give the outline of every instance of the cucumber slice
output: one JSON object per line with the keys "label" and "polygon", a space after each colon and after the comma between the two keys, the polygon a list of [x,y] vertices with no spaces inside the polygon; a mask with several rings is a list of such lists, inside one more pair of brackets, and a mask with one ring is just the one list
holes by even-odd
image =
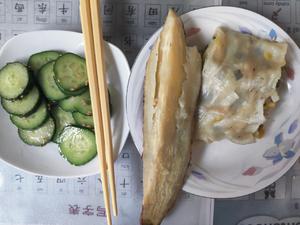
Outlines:
{"label": "cucumber slice", "polygon": [[9,113],[15,115],[21,116],[25,116],[29,114],[34,111],[35,107],[39,105],[38,104],[40,99],[40,93],[37,87],[35,86],[34,86],[29,93],[22,98],[20,99],[12,100],[8,100],[3,98],[1,99],[1,103],[4,109]]}
{"label": "cucumber slice", "polygon": [[60,87],[67,92],[71,93],[79,90],[87,86],[88,86],[88,80],[86,66],[85,59],[79,56],[72,53],[66,53],[58,58],[56,61],[54,66],[55,80],[59,86]]}
{"label": "cucumber slice", "polygon": [[63,129],[67,126],[76,124],[76,123],[72,115],[72,113],[64,111],[59,106],[55,106],[51,111],[55,121],[56,128],[55,133],[52,139],[54,141],[52,142],[58,143],[58,139]]}
{"label": "cucumber slice", "polygon": [[26,67],[22,64],[17,62],[15,63],[10,63],[3,67],[0,71],[0,96],[3,98],[10,99],[14,99],[20,97],[24,92],[26,90],[30,83],[30,76],[28,72]]}
{"label": "cucumber slice", "polygon": [[72,112],[76,111],[75,105],[76,97],[69,97],[69,98],[59,101],[58,104],[64,111]]}
{"label": "cucumber slice", "polygon": [[48,112],[46,102],[43,100],[40,104],[36,111],[26,117],[22,117],[13,115],[10,115],[10,118],[13,124],[15,124],[18,128],[26,130],[32,130],[37,128],[43,124],[48,117]]}
{"label": "cucumber slice", "polygon": [[56,60],[60,55],[61,57],[61,53],[56,51],[45,51],[41,52],[31,55],[28,61],[28,66],[33,72],[36,76],[38,73],[38,72],[42,66],[51,61]]}
{"label": "cucumber slice", "polygon": [[97,155],[97,151],[95,137],[94,133],[88,129],[80,128],[73,126],[69,126],[64,128],[64,129],[59,140],[59,145],[60,151],[63,157],[67,159],[70,163],[74,165],[79,166],[83,165],[90,161]]}
{"label": "cucumber slice", "polygon": [[70,91],[65,90],[61,87],[60,86],[56,81],[56,83],[57,85],[60,90],[64,93],[69,96],[76,96],[81,94],[87,90],[87,87],[82,88],[78,90],[70,92]]}
{"label": "cucumber slice", "polygon": [[93,116],[88,116],[83,114],[79,112],[73,112],[72,114],[75,121],[77,125],[88,128],[94,128]]}
{"label": "cucumber slice", "polygon": [[73,112],[77,111],[83,114],[88,115],[92,115],[92,111],[90,95],[89,89],[83,93],[81,95],[69,97],[69,98],[59,101],[59,103],[58,103],[61,108],[66,111]]}
{"label": "cucumber slice", "polygon": [[43,66],[42,67],[39,72],[38,79],[39,84],[45,96],[49,99],[53,101],[55,101],[63,99],[67,97],[69,97],[64,93],[63,93],[57,85],[54,79],[54,76],[53,67],[55,63],[55,61],[51,61]]}
{"label": "cucumber slice", "polygon": [[55,130],[55,125],[54,121],[50,116],[45,122],[43,125],[36,129],[32,130],[28,130],[18,129],[18,132],[19,136],[23,142],[29,145],[39,146],[43,146],[49,142],[50,142]]}

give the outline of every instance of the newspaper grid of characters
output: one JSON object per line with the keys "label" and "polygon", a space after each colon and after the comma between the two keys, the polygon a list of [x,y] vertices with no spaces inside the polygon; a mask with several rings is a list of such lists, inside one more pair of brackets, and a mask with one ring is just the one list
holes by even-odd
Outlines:
{"label": "newspaper grid of characters", "polygon": [[[172,8],[179,14],[195,9],[208,6],[221,4],[221,0],[189,0],[185,1],[177,0],[166,0],[162,2],[158,0],[107,0],[103,2],[101,11],[103,20],[103,29],[104,37],[107,41],[111,42],[119,47],[123,50],[131,64],[132,64],[139,50],[149,38],[162,24],[169,8]],[[0,45],[13,36],[26,31],[45,29],[55,29],[64,30],[81,31],[79,11],[79,0],[0,0]]]}
{"label": "newspaper grid of characters", "polygon": [[[104,207],[99,176],[83,177],[74,179],[52,178],[31,175],[13,168],[0,161],[0,195],[2,202],[0,206],[0,225],[16,224],[23,225],[49,225],[106,224]],[[102,14],[105,39],[121,48],[126,55],[131,65],[140,49],[149,38],[162,24],[169,8],[173,8],[179,15],[191,10],[212,5],[225,5],[241,7],[257,12],[269,18],[286,30],[296,42],[300,45],[300,0],[163,0],[105,0],[102,5]],[[300,193],[297,188],[300,184],[300,162],[295,167],[276,183],[255,194],[237,199],[217,201],[215,209],[214,225],[233,224],[261,224],[268,222],[268,224],[280,224],[298,221],[296,216],[300,214]],[[79,0],[0,0],[0,46],[13,36],[31,30],[51,29],[81,31],[79,13]],[[130,138],[116,163],[116,179],[119,203],[120,216],[114,219],[114,224],[131,225],[138,225],[142,195],[141,164],[140,158]],[[200,225],[213,225],[214,204],[213,200],[182,193],[171,216],[166,219],[163,225],[179,225],[183,224]],[[235,213],[242,208],[244,208],[240,214]]]}

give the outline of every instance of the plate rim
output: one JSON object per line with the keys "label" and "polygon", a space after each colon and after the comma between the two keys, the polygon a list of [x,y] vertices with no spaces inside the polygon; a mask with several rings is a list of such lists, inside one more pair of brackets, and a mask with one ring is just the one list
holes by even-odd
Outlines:
{"label": "plate rim", "polygon": [[[275,182],[283,176],[295,163],[298,160],[299,156],[289,161],[281,170],[270,178],[260,182],[251,187],[244,188],[240,191],[236,190],[227,192],[219,192],[213,191],[209,192],[190,186],[188,177],[191,174],[188,174],[184,185],[182,189],[188,192],[202,197],[217,198],[222,199],[229,198],[233,198],[240,197],[251,194],[260,190]],[[269,19],[257,13],[250,10],[237,7],[227,6],[209,6],[211,7],[206,7],[195,10],[185,13],[180,16],[183,21],[187,17],[199,13],[228,13],[228,11],[225,12],[221,10],[227,10],[232,11],[236,13],[244,13],[258,18],[271,24],[274,28],[278,30],[286,36],[289,40],[293,46],[290,46],[294,49],[296,48],[298,52],[299,48],[293,39],[279,26]],[[142,53],[144,53],[146,47],[149,41],[161,31],[162,27],[160,27],[152,34],[147,42],[143,46],[139,52],[133,64],[127,85],[126,94],[126,112],[130,133],[131,135],[133,128],[131,123],[130,123],[128,111],[129,111],[128,98],[129,87],[132,82],[133,73],[135,69],[136,64]],[[138,147],[135,139],[132,134],[132,138],[133,142],[142,157],[142,151]]]}

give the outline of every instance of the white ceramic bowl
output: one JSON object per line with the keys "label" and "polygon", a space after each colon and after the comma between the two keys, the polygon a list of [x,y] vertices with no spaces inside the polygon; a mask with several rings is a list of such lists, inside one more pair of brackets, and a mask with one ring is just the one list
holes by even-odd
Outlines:
{"label": "white ceramic bowl", "polygon": [[[99,173],[97,157],[85,165],[77,167],[71,165],[64,159],[60,156],[58,147],[55,143],[50,143],[43,147],[35,147],[24,144],[19,138],[17,133],[17,129],[10,121],[9,116],[0,106],[0,158],[6,162],[20,169],[37,174],[52,176],[60,176],[64,177],[83,176]],[[3,67],[6,63],[11,62],[18,61],[26,63],[30,55],[41,51],[50,50],[57,50],[65,52],[72,52],[84,56],[83,41],[83,37],[81,33],[65,31],[35,31],[18,35],[7,41],[0,51],[0,67]],[[120,50],[112,44],[105,43],[105,56],[109,83],[112,88],[111,95],[113,109],[114,113],[111,120],[113,137],[114,153],[115,159],[122,148],[129,133],[125,112],[125,92],[130,71],[126,58]]]}
{"label": "white ceramic bowl", "polygon": [[[298,121],[300,114],[300,70],[299,49],[291,38],[278,26],[264,17],[247,10],[231,7],[209,7],[189,12],[181,17],[186,31],[188,44],[197,46],[202,50],[211,40],[216,28],[220,26],[225,26],[238,31],[250,33],[260,37],[280,41],[288,42],[287,65],[282,75],[287,79],[283,82],[280,102],[266,125],[267,131],[265,137],[253,144],[245,145],[238,145],[225,140],[202,146],[193,145],[193,151],[190,169],[187,180],[183,188],[187,192],[207,197],[222,198],[237,197],[257,191],[274,182],[292,166],[299,156],[300,132]],[[142,128],[143,124],[143,86],[146,63],[153,45],[159,34],[160,29],[148,41],[139,54],[134,64],[128,85],[126,107],[130,130],[135,144],[141,153],[143,140]]]}

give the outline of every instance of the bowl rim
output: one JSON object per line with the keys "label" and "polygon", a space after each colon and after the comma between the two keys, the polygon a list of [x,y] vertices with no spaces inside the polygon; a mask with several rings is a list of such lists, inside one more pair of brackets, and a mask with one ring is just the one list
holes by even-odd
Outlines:
{"label": "bowl rim", "polygon": [[[48,29],[50,30],[36,30],[22,33],[15,36],[9,39],[4,43],[0,49],[0,57],[4,51],[10,43],[23,36],[28,35],[35,35],[43,33],[50,33],[75,35],[83,40],[83,34],[80,32],[64,30]],[[79,175],[59,175],[47,174],[41,173],[26,169],[12,163],[5,159],[0,155],[0,160],[6,164],[24,172],[33,175],[40,175],[51,178],[61,177],[64,178],[75,178],[85,176],[90,176],[95,175],[100,173],[99,170],[92,172],[83,173]],[[126,94],[127,87],[131,70],[127,59],[122,50],[113,44],[109,42],[105,41],[105,43],[112,51],[117,53],[117,54],[122,56],[122,61],[124,61],[126,68],[122,68],[122,71],[126,71],[122,76],[126,75],[125,79],[126,81],[124,85],[124,94]],[[120,148],[114,160],[115,163],[117,159],[124,147],[127,140],[128,140],[129,130],[126,113],[126,97],[122,95],[123,101],[124,107],[123,105],[124,110],[123,115],[125,121],[123,122],[124,128],[124,139],[120,143]],[[98,160],[97,156],[95,159]]]}

